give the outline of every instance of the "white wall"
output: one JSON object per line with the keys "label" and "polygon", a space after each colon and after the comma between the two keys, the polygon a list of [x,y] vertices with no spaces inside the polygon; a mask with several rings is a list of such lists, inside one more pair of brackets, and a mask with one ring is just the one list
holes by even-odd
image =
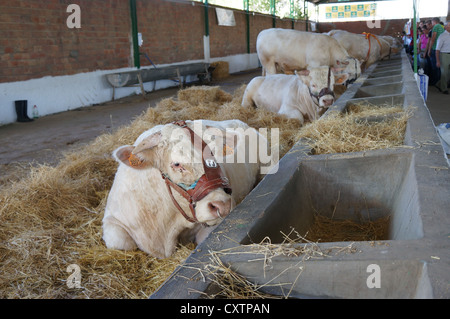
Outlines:
{"label": "white wall", "polygon": [[[11,123],[16,121],[17,117],[14,102],[16,100],[28,100],[28,116],[31,117],[33,105],[37,105],[40,117],[42,116],[105,102],[112,100],[112,88],[107,81],[104,74],[137,70],[134,68],[123,68],[115,70],[98,71],[65,76],[58,76],[54,77],[50,76],[24,81],[5,83],[0,83],[0,125]],[[210,62],[219,61],[225,61],[229,62],[229,72],[233,73],[258,67],[258,59],[256,54],[243,54],[219,58],[213,58]],[[126,88],[116,88],[115,93],[116,99],[135,94],[140,94],[140,87],[128,87]],[[156,90],[173,86],[178,86],[176,82],[169,80],[162,80],[156,82]],[[144,89],[147,91],[153,91],[153,82],[144,83]],[[187,82],[196,80],[196,76],[188,77]],[[191,62],[201,62],[199,61],[188,61]]]}

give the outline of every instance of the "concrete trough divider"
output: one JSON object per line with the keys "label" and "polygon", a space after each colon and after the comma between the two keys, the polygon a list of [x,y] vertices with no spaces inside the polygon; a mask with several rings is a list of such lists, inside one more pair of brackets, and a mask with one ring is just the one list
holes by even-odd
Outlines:
{"label": "concrete trough divider", "polygon": [[400,94],[402,91],[403,87],[403,83],[401,82],[394,82],[396,83],[380,84],[367,86],[363,86],[358,90],[354,96],[356,98],[367,97],[384,95],[395,94]]}
{"label": "concrete trough divider", "polygon": [[362,86],[367,86],[381,84],[392,83],[397,82],[401,82],[402,78],[402,76],[400,75],[392,75],[394,76],[380,77],[365,80]]}
{"label": "concrete trough divider", "polygon": [[[257,186],[210,235],[150,298],[201,298],[214,295],[219,289],[206,269],[211,262],[211,252],[233,251],[219,255],[222,263],[254,283],[261,286],[260,290],[273,296],[296,298],[450,298],[450,213],[450,178],[449,167],[429,112],[419,91],[404,51],[401,56],[388,61],[381,61],[369,68],[336,102],[324,116],[333,110],[343,112],[353,103],[367,101],[376,105],[384,105],[387,101],[407,107],[414,106],[414,112],[407,125],[403,147],[341,154],[311,155],[311,150],[300,140],[280,161],[276,174],[268,174]],[[286,245],[284,235],[295,231],[303,236],[313,224],[315,215],[358,221],[386,219],[386,231],[382,239],[371,241],[323,241],[304,243],[288,243],[289,248],[297,253],[270,256],[262,254],[256,247],[264,241],[274,245]],[[371,72],[388,67],[399,69],[402,79],[391,83],[396,87],[395,93],[385,85],[377,87],[370,96],[356,97],[362,88],[372,88],[378,85],[362,86],[369,79],[376,78]],[[314,255],[306,255],[307,247]]]}
{"label": "concrete trough divider", "polygon": [[381,71],[372,73],[368,78],[374,78],[390,76],[399,75],[403,74],[401,69],[395,69],[393,70]]}

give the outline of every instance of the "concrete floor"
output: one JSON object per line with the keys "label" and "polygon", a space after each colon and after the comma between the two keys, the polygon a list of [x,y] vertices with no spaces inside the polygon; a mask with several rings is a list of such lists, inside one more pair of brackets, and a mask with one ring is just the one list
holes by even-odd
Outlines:
{"label": "concrete floor", "polygon": [[[100,134],[113,131],[121,126],[129,124],[135,117],[140,115],[150,106],[156,105],[160,100],[177,94],[177,88],[171,88],[148,93],[145,98],[141,96],[133,96],[95,106],[86,107],[43,117],[28,123],[16,123],[0,126],[0,187],[9,181],[19,178],[25,174],[30,166],[45,163],[56,164],[62,156],[61,152],[88,143]],[[427,104],[435,125],[442,123],[450,123],[450,95],[441,94],[435,87],[429,87]],[[232,93],[243,84],[247,84],[252,78],[261,74],[261,70],[257,69],[230,75],[231,76],[223,80],[215,81],[211,85],[220,85],[225,91]]]}
{"label": "concrete floor", "polygon": [[428,97],[426,103],[430,111],[433,120],[436,126],[442,123],[450,123],[450,96],[439,92],[437,88],[430,86],[428,90]]}

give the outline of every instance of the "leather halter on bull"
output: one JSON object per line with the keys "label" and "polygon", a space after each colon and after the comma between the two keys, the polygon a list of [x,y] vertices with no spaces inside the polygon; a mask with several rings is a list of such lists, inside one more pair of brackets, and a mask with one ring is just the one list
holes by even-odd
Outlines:
{"label": "leather halter on bull", "polygon": [[[177,121],[172,123],[181,127],[190,135],[191,143],[202,153],[202,161],[205,173],[187,190],[183,187],[173,182],[168,175],[161,172],[162,177],[165,181],[168,191],[173,202],[179,211],[187,221],[194,223],[199,223],[195,211],[196,203],[202,199],[212,191],[218,188],[223,188],[227,194],[231,194],[232,190],[230,186],[228,178],[226,177],[207,144],[191,129],[186,125],[185,121]],[[173,196],[172,189],[174,189],[189,202],[189,207],[193,217],[188,216]],[[198,139],[202,141],[201,146],[193,142]],[[217,215],[221,218],[219,210]]]}
{"label": "leather halter on bull", "polygon": [[333,91],[330,87],[331,77],[331,67],[328,68],[328,73],[327,86],[326,88],[322,88],[318,95],[312,93],[308,85],[308,88],[310,96],[315,98],[317,99],[317,103],[313,100],[316,105],[320,108],[328,108],[320,106],[320,98],[324,96],[325,95],[329,95],[333,96],[334,99],[335,97],[335,95]]}

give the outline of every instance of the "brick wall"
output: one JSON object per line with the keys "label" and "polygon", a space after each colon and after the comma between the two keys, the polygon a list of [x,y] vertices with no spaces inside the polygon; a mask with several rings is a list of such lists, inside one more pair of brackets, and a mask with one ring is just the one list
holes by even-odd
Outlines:
{"label": "brick wall", "polygon": [[[134,66],[131,39],[131,20],[128,0],[0,0],[0,82],[12,82],[48,76],[69,75],[84,72],[115,69]],[[200,3],[188,1],[184,3],[160,0],[136,0],[138,24],[138,31],[142,33],[144,42],[139,51],[148,55],[154,64],[165,64],[193,60],[204,59],[203,38],[205,31],[204,8]],[[231,27],[218,25],[214,7],[210,6],[208,11],[210,38],[210,56],[214,58],[247,53],[246,13],[234,9],[236,26]],[[365,31],[377,34],[394,34],[401,31],[405,20],[381,21],[381,29],[369,29],[365,22],[319,24],[319,32],[324,32],[336,28],[357,32]],[[272,27],[272,16],[250,13],[250,53],[256,53],[256,39],[259,31]],[[79,4],[81,11],[81,29],[69,29],[66,24],[67,17],[71,14],[66,12],[68,4]],[[292,29],[292,21],[288,19],[276,19],[276,27]],[[298,30],[305,30],[305,22],[296,20],[294,28]],[[151,65],[145,56],[141,56],[141,66]]]}
{"label": "brick wall", "polygon": [[[11,1],[1,0],[0,5],[0,82],[10,82],[42,77],[49,75],[64,75],[118,67],[127,67],[130,63],[130,23],[128,1],[54,0],[17,0]],[[77,3],[81,8],[81,29],[69,29],[66,24],[67,17],[71,14],[66,12],[67,6],[72,3]]]}
{"label": "brick wall", "polygon": [[[138,32],[142,34],[143,40],[143,44],[139,49],[141,53],[147,54],[154,64],[164,64],[192,60],[203,59],[203,49],[204,17],[203,8],[199,5],[192,6],[191,2],[183,3],[168,2],[161,0],[137,0],[137,9]],[[141,66],[151,65],[149,61],[143,56],[141,56]]]}

